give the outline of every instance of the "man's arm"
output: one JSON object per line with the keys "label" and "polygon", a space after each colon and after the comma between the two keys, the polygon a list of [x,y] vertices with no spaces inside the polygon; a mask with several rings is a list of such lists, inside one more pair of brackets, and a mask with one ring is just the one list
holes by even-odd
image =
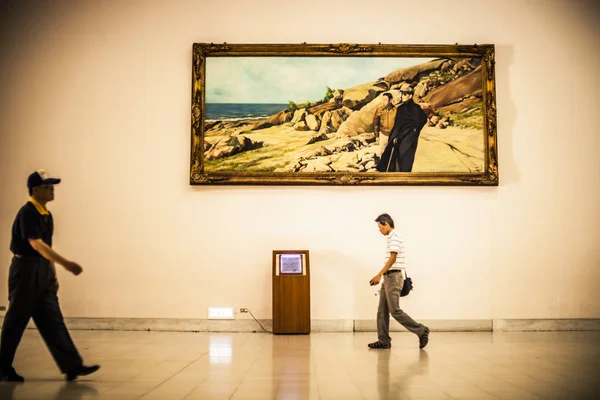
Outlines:
{"label": "man's arm", "polygon": [[58,280],[58,276],[56,272],[55,262],[51,261],[50,260],[50,265],[53,271],[55,278],[56,286],[58,291],[60,285],[59,284]]}
{"label": "man's arm", "polygon": [[397,142],[397,138],[398,138],[401,127],[400,119],[400,115],[397,111],[394,120],[394,124],[389,136],[388,140],[394,144],[398,143]]}
{"label": "man's arm", "polygon": [[381,271],[380,271],[379,275],[382,275],[387,272],[396,261],[397,255],[397,253],[395,252],[390,252],[390,256],[388,260]]}
{"label": "man's arm", "polygon": [[386,273],[391,267],[395,262],[397,257],[397,253],[395,252],[390,252],[390,256],[388,260],[382,269],[370,282],[371,285],[375,285],[379,283],[384,273]]}
{"label": "man's arm", "polygon": [[68,260],[63,257],[57,253],[50,247],[44,242],[40,239],[28,239],[32,247],[45,258],[49,260],[52,263],[50,264],[57,263],[61,265],[68,271],[74,274],[74,275],[78,275],[82,272],[82,268],[76,263]]}
{"label": "man's arm", "polygon": [[380,130],[380,120],[379,109],[376,109],[374,116],[373,125],[373,130],[376,135],[379,134]]}
{"label": "man's arm", "polygon": [[417,129],[418,132],[420,132],[423,128],[427,122],[427,114],[423,111],[421,107],[419,105],[419,112],[420,110],[419,117],[419,125]]}

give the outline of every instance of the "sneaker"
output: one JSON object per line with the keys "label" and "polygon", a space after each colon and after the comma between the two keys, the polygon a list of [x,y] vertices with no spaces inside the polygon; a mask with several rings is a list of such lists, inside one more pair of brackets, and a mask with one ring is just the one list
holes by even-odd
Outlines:
{"label": "sneaker", "polygon": [[378,341],[375,342],[367,344],[370,349],[389,349],[391,348],[391,344],[383,344],[382,342]]}
{"label": "sneaker", "polygon": [[79,376],[84,376],[89,375],[95,372],[100,369],[100,365],[87,366],[83,365],[74,371],[67,373],[66,378],[67,381],[72,381],[76,380]]}
{"label": "sneaker", "polygon": [[0,381],[9,382],[23,382],[25,381],[23,377],[17,374],[15,370],[11,367],[6,373],[2,372],[1,374],[0,372]]}
{"label": "sneaker", "polygon": [[429,332],[430,332],[429,328],[425,327],[425,331],[424,332],[419,338],[419,348],[422,349],[428,344],[429,338]]}

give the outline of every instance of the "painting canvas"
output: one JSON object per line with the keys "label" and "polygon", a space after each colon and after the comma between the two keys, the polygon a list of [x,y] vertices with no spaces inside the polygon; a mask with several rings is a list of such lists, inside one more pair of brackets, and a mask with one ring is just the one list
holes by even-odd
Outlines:
{"label": "painting canvas", "polygon": [[498,185],[495,139],[495,110],[493,72],[493,46],[435,46],[409,47],[398,45],[328,45],[196,45],[194,55],[194,80],[192,104],[192,168],[191,183],[252,184],[472,184]]}

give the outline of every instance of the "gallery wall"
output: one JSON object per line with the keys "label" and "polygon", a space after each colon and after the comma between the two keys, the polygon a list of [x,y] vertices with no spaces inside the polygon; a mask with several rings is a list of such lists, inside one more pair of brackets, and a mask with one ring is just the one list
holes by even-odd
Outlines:
{"label": "gallery wall", "polygon": [[[600,250],[597,244],[600,233],[600,131],[597,120],[600,57],[595,49],[600,38],[599,7],[595,1],[431,1],[426,3],[376,0],[372,2],[312,1],[290,4],[269,0],[256,2],[178,1],[3,1],[0,16],[0,271],[0,305],[6,305],[10,231],[15,213],[27,199],[26,176],[40,167],[63,179],[50,206],[55,219],[55,250],[82,265],[85,272],[77,278],[59,269],[61,306],[66,317],[206,319],[208,306],[248,307],[257,318],[271,319],[271,255],[273,249],[305,249],[310,250],[312,318],[323,320],[374,320],[378,299],[367,282],[381,268],[385,242],[373,220],[381,212],[391,213],[405,238],[410,272],[416,289],[401,305],[417,319],[600,318]],[[500,185],[496,187],[373,187],[189,186],[192,44],[196,42],[261,43],[307,43],[495,44]]]}

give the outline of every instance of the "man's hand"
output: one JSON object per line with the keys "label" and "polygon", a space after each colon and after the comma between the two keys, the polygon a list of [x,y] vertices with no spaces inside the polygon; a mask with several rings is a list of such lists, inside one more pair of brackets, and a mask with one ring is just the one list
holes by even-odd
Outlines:
{"label": "man's hand", "polygon": [[67,260],[56,252],[44,242],[40,239],[28,239],[32,247],[45,258],[50,261],[55,271],[53,264],[57,263],[63,266],[67,270],[77,276],[83,271],[81,266],[74,262]]}
{"label": "man's hand", "polygon": [[78,275],[83,271],[82,267],[76,263],[71,261],[68,261],[62,265],[68,270],[68,271],[77,276]]}
{"label": "man's hand", "polygon": [[382,277],[381,274],[378,274],[370,280],[370,285],[372,286],[376,285],[380,283]]}

